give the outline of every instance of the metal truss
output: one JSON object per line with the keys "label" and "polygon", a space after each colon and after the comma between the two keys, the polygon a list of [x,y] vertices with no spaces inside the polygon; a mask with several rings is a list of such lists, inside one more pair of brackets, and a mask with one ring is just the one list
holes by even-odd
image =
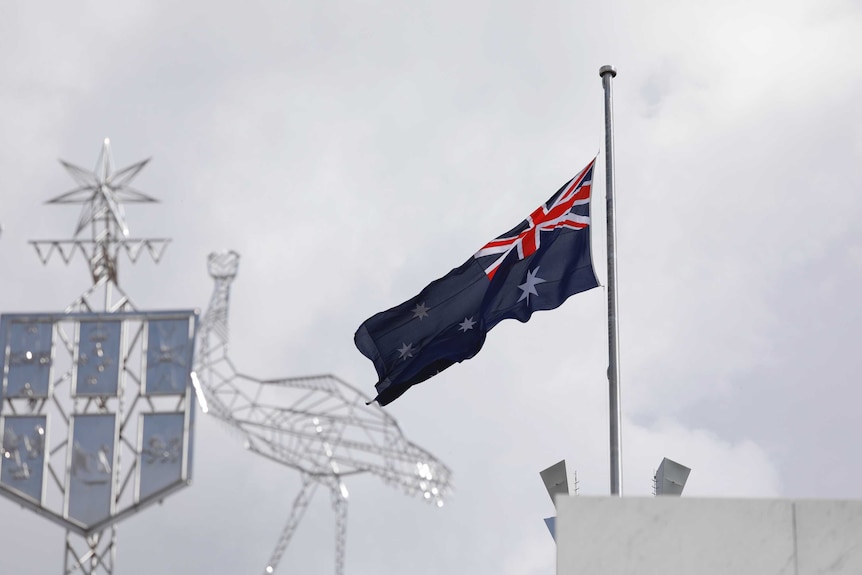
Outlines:
{"label": "metal truss", "polygon": [[104,531],[81,538],[75,538],[68,530],[66,534],[64,560],[64,574],[71,574],[80,573],[84,575],[111,575],[114,571],[114,567],[116,552],[116,527],[112,526]]}
{"label": "metal truss", "polygon": [[[82,210],[72,239],[31,241],[41,262],[45,264],[57,254],[68,265],[76,254],[83,256],[88,266],[93,284],[65,309],[65,313],[88,312],[131,312],[137,309],[118,284],[118,261],[124,252],[133,264],[146,252],[157,264],[171,240],[163,238],[130,239],[122,204],[156,202],[157,200],[130,187],[130,183],[150,160],[138,162],[118,171],[114,167],[109,139],[105,139],[94,171],[89,171],[61,160],[61,164],[76,182],[78,187],[46,202],[50,204],[83,204]],[[64,574],[110,575],[114,573],[117,537],[116,524],[110,524],[96,531],[85,533],[67,529],[65,539]],[[119,446],[126,457],[133,455],[129,471],[124,474],[120,472],[121,455],[117,452],[115,480],[116,505],[133,490],[127,488],[131,471],[135,466],[133,445],[122,437],[124,443]],[[99,414],[114,409],[124,412],[123,397],[120,393],[118,406],[88,399],[84,410]],[[58,328],[67,348],[72,340]],[[78,237],[87,229],[91,230],[88,238]]]}
{"label": "metal truss", "polygon": [[395,420],[359,390],[333,375],[321,375],[263,380],[238,372],[228,355],[229,343],[228,321],[230,286],[238,271],[239,255],[235,252],[209,254],[208,270],[215,283],[210,303],[201,325],[196,368],[211,413],[237,433],[249,451],[301,472],[302,485],[264,573],[270,574],[275,571],[317,487],[322,486],[329,490],[336,519],[335,572],[342,575],[344,571],[348,490],[344,482],[345,477],[364,473],[374,475],[395,488],[442,506],[444,497],[451,491],[450,470],[430,453],[406,439]]}
{"label": "metal truss", "polygon": [[[87,262],[94,283],[65,309],[66,313],[102,311],[109,312],[132,311],[136,308],[118,285],[118,257],[122,248],[134,263],[137,259],[144,240],[127,240],[129,232],[122,206],[122,202],[153,202],[157,200],[129,188],[128,184],[150,160],[144,160],[115,173],[110,140],[105,138],[95,169],[91,172],[61,160],[62,165],[77,183],[78,187],[47,202],[51,204],[83,203],[83,208],[72,240],[39,240],[31,241],[41,262],[45,265],[55,253],[68,265],[75,254],[80,253]],[[113,525],[98,533],[85,536],[70,530],[66,530],[64,561],[64,575],[80,572],[89,575],[113,575],[116,552],[117,528]],[[89,240],[76,237],[89,226],[92,235]],[[162,246],[152,257],[157,263],[164,250]],[[169,241],[160,241],[163,246]]]}

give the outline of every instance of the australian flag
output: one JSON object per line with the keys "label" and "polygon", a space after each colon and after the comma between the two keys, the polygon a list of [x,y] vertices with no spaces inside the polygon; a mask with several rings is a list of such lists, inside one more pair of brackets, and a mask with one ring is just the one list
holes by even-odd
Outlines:
{"label": "australian flag", "polygon": [[504,319],[513,318],[526,323],[534,311],[556,309],[570,296],[598,286],[591,259],[589,205],[595,159],[576,176],[565,184],[545,203],[514,228],[485,245],[462,265],[430,284],[415,297],[391,309],[376,314],[361,325],[355,335],[355,343],[360,352],[373,361],[379,377],[376,400],[381,406],[392,402],[412,386],[429,378],[457,362],[472,358],[482,348],[487,332]]}

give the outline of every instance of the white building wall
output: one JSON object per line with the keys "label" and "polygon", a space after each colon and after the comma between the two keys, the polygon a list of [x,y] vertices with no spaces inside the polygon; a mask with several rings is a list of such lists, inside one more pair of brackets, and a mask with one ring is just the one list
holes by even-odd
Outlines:
{"label": "white building wall", "polygon": [[862,575],[862,501],[846,501],[725,499],[693,499],[682,497],[629,498],[557,497],[557,575],[642,575],[647,574],[676,575]]}

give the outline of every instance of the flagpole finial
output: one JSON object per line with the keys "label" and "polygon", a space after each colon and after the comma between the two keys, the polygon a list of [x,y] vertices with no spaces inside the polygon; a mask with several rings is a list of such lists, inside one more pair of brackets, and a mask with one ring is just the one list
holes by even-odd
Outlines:
{"label": "flagpole finial", "polygon": [[613,77],[617,76],[617,72],[615,67],[610,65],[605,65],[600,68],[600,77],[604,77],[608,73]]}

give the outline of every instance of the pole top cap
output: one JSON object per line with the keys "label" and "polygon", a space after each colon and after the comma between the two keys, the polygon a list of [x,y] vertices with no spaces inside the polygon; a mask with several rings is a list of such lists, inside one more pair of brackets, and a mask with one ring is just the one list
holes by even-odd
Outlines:
{"label": "pole top cap", "polygon": [[611,77],[615,77],[617,74],[616,68],[610,65],[605,65],[600,68],[600,77],[604,77],[607,73],[611,74]]}

